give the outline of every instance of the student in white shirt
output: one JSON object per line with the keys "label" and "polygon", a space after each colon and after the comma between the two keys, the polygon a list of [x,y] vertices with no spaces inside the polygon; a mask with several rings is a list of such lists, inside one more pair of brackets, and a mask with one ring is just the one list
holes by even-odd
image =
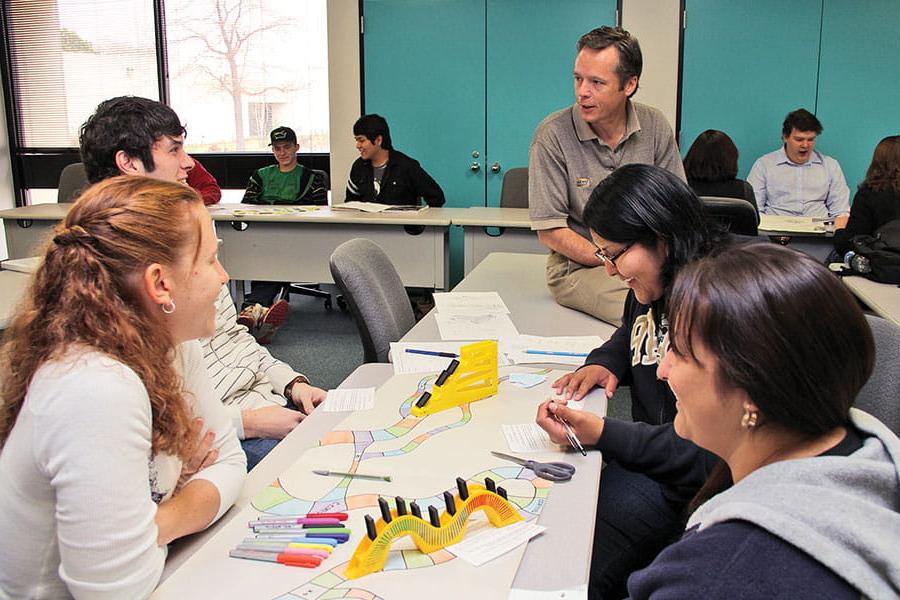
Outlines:
{"label": "student in white shirt", "polygon": [[5,550],[0,555],[0,597],[140,598],[148,596],[160,579],[169,541],[207,528],[235,502],[245,478],[246,463],[230,419],[214,393],[197,339],[211,335],[215,326],[215,300],[228,275],[217,260],[217,241],[200,196],[188,186],[141,177],[115,177],[92,187],[83,193],[47,246],[28,293],[6,333],[0,357],[0,446],[0,534]]}

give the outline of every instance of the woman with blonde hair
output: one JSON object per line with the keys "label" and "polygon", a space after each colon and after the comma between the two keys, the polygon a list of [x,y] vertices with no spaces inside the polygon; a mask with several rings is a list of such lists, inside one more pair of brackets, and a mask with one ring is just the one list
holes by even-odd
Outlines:
{"label": "woman with blonde hair", "polygon": [[891,220],[900,219],[900,136],[894,135],[883,138],[876,147],[865,177],[854,197],[848,222],[846,228],[835,231],[834,238],[835,249],[842,256],[851,249],[850,239],[857,235],[872,235],[880,227]]}
{"label": "woman with blonde hair", "polygon": [[84,191],[48,244],[24,301],[6,332],[0,354],[0,378],[3,382],[0,416],[0,536],[9,550],[0,556],[0,595],[14,597],[138,598],[148,596],[159,581],[169,541],[204,528],[223,514],[238,496],[245,474],[245,461],[227,413],[215,398],[196,339],[213,334],[216,296],[228,277],[217,258],[217,240],[199,195],[187,186],[135,176],[108,179]]}

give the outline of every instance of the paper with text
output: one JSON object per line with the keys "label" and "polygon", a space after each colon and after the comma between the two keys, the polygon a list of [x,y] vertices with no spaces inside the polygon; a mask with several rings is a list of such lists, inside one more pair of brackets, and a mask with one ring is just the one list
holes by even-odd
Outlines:
{"label": "paper with text", "polygon": [[327,391],[327,396],[323,405],[325,412],[338,412],[368,410],[373,409],[375,402],[375,387],[368,388],[346,389],[335,389]]}
{"label": "paper with text", "polygon": [[535,422],[522,424],[502,424],[502,430],[509,449],[512,453],[531,453],[551,451],[558,451],[559,447],[551,441],[547,433]]}
{"label": "paper with text", "polygon": [[494,559],[507,553],[545,531],[546,527],[525,521],[521,521],[501,528],[490,526],[477,532],[468,532],[463,541],[447,546],[447,550],[474,566],[479,567]]}
{"label": "paper with text", "polygon": [[446,314],[438,312],[435,316],[442,340],[480,340],[491,339],[501,341],[514,339],[519,335],[515,326],[507,314],[463,315]]}
{"label": "paper with text", "polygon": [[438,313],[446,314],[467,315],[502,314],[508,314],[510,311],[500,296],[497,292],[445,292],[443,293],[434,293],[435,307]]}

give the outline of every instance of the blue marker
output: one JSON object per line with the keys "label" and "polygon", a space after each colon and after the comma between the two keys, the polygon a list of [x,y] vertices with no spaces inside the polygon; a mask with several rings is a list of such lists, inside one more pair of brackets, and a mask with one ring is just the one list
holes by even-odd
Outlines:
{"label": "blue marker", "polygon": [[404,352],[408,353],[448,358],[457,358],[460,356],[458,354],[447,352],[433,351],[407,348]]}
{"label": "blue marker", "polygon": [[529,349],[524,351],[527,354],[541,355],[556,356],[574,357],[578,357],[587,358],[588,353],[563,352],[561,351],[553,351],[535,350]]}

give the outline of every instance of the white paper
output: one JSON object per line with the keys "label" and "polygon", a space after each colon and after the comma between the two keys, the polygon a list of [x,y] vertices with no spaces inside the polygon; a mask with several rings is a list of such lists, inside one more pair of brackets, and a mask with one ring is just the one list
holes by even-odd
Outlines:
{"label": "white paper", "polygon": [[530,388],[542,383],[546,380],[546,376],[532,373],[511,373],[509,376],[510,383],[526,389]]}
{"label": "white paper", "polygon": [[368,388],[348,389],[335,389],[327,391],[327,397],[323,404],[325,412],[338,412],[368,410],[373,409],[375,402],[375,387]]}
{"label": "white paper", "polygon": [[390,347],[390,355],[394,370],[394,374],[415,373],[436,373],[445,369],[453,359],[446,357],[432,356],[406,352],[406,349],[413,349],[451,353],[459,355],[461,344],[457,342],[391,342]]}
{"label": "white paper", "polygon": [[428,208],[427,206],[399,205],[392,205],[372,202],[352,201],[332,205],[334,210],[353,210],[370,213],[391,212],[399,211],[400,212],[417,212]]}
{"label": "white paper", "polygon": [[474,566],[479,567],[496,558],[516,548],[544,531],[546,527],[538,525],[525,521],[521,521],[499,528],[491,526],[475,534],[469,534],[459,543],[447,546],[448,550],[460,558]]}
{"label": "white paper", "polygon": [[497,292],[445,292],[433,294],[436,309],[438,313],[446,314],[463,315],[508,314],[509,310],[500,296]]}
{"label": "white paper", "polygon": [[[563,364],[577,366],[583,365],[588,354],[594,349],[602,345],[605,341],[599,336],[566,336],[546,337],[527,335],[521,335],[518,339],[511,343],[508,349],[508,358],[514,364],[544,363]],[[572,356],[548,354],[535,354],[527,353],[526,350],[533,350],[545,352],[557,352],[577,354],[585,356]]]}
{"label": "white paper", "polygon": [[315,213],[321,211],[322,207],[310,205],[311,206],[299,205],[269,205],[247,204],[239,203],[241,204],[222,204],[212,205],[207,208],[211,215],[229,215],[233,216],[266,215],[290,215],[311,213]]}
{"label": "white paper", "polygon": [[776,231],[806,233],[823,233],[827,231],[826,224],[811,217],[760,214],[760,220],[759,229],[763,231]]}
{"label": "white paper", "polygon": [[531,453],[551,451],[558,451],[559,447],[551,441],[547,433],[535,422],[522,424],[502,424],[502,430],[509,450],[514,453]]}
{"label": "white paper", "polygon": [[514,339],[519,335],[517,330],[507,314],[463,315],[446,314],[438,312],[435,316],[442,340],[480,340],[491,339],[500,341]]}
{"label": "white paper", "polygon": [[587,600],[588,596],[587,591],[587,585],[586,583],[576,587],[558,590],[528,590],[512,588],[506,600]]}

